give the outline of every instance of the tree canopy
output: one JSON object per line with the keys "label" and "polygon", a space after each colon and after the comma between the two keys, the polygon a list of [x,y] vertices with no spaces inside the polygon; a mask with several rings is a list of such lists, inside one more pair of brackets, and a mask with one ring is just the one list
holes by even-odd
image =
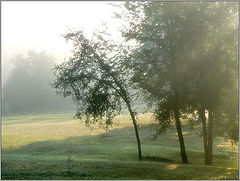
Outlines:
{"label": "tree canopy", "polygon": [[125,2],[125,12],[117,17],[129,20],[129,27],[125,27],[122,32],[127,41],[134,40],[136,46],[128,58],[131,62],[134,75],[132,80],[138,83],[138,86],[150,93],[150,98],[156,103],[155,118],[158,122],[159,132],[163,132],[171,126],[173,117],[175,117],[181,148],[182,157],[186,157],[184,147],[183,136],[181,136],[181,126],[178,118],[181,117],[181,113],[193,113],[195,110],[204,111],[203,116],[205,117],[205,110],[209,111],[210,115],[206,125],[203,120],[203,129],[204,135],[209,134],[204,139],[208,145],[207,148],[209,164],[211,164],[212,155],[211,150],[212,147],[213,121],[218,108],[222,106],[222,100],[226,99],[225,94],[227,90],[231,87],[236,73],[237,57],[237,3],[211,2],[183,2],[179,3],[165,2]]}
{"label": "tree canopy", "polygon": [[81,31],[76,31],[78,32],[69,33],[65,35],[66,40],[71,40],[73,43],[73,56],[66,62],[55,67],[55,80],[52,86],[57,89],[57,92],[65,97],[70,95],[77,104],[77,112],[75,117],[83,120],[87,126],[97,124],[106,129],[113,124],[113,118],[120,113],[123,108],[123,103],[125,104],[130,114],[134,127],[138,145],[139,159],[142,160],[140,141],[137,124],[134,111],[132,109],[131,85],[128,78],[130,75],[126,66],[122,60],[122,51],[125,49],[120,49],[115,43],[105,38],[110,37],[106,34],[95,34],[92,40],[87,39]]}

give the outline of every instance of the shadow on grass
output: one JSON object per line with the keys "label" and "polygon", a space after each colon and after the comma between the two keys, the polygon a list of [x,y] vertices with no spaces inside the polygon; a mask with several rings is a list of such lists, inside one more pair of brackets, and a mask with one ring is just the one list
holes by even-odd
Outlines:
{"label": "shadow on grass", "polygon": [[[8,149],[2,150],[3,155],[2,156],[3,160],[11,158],[12,159],[16,159],[21,161],[25,159],[31,163],[33,163],[38,160],[38,162],[44,163],[45,158],[52,158],[61,160],[65,159],[66,160],[69,155],[73,156],[79,160],[88,159],[95,160],[105,160],[128,161],[138,161],[138,156],[136,140],[133,127],[123,127],[114,129],[106,133],[102,134],[87,136],[77,136],[69,137],[63,140],[52,140],[35,142],[15,149]],[[178,149],[174,148],[162,147],[158,144],[154,145],[151,141],[153,140],[152,136],[151,127],[150,125],[145,125],[140,128],[141,133],[143,157],[143,161],[154,162],[170,162],[179,163]],[[33,158],[32,162],[29,158]]]}
{"label": "shadow on grass", "polygon": [[[196,146],[194,150],[187,150],[190,159],[195,160],[194,164],[190,165],[179,164],[181,159],[179,149],[176,132],[173,128],[166,134],[161,136],[156,139],[152,138],[152,127],[149,125],[143,125],[140,130],[140,136],[142,141],[143,161],[139,163],[138,158],[136,140],[133,128],[131,127],[116,128],[107,133],[103,134],[87,136],[80,136],[70,137],[64,140],[53,140],[36,142],[11,150],[2,150],[2,158],[8,164],[2,167],[2,179],[56,179],[90,179],[178,179],[191,179],[195,178],[200,179],[213,167],[206,167],[202,165],[203,161],[203,154],[198,150],[201,137],[194,140]],[[214,169],[203,179],[207,179],[213,176],[217,178],[220,175],[226,175],[228,170],[217,168],[216,175]],[[229,155],[221,156],[214,157],[221,163],[225,164],[229,159]],[[68,172],[68,158],[73,156],[72,172]],[[233,178],[236,177],[235,170]]]}
{"label": "shadow on grass", "polygon": [[174,161],[170,159],[162,157],[152,156],[145,156],[144,155],[143,160],[150,161],[163,162],[167,162],[174,163]]}
{"label": "shadow on grass", "polygon": [[[35,142],[21,147],[16,149],[2,150],[4,154],[11,153],[20,153],[32,155],[38,155],[45,154],[58,156],[62,155],[66,155],[70,153],[79,157],[90,157],[104,159],[129,160],[137,160],[137,148],[136,139],[133,127],[116,128],[108,132],[103,134],[84,136],[77,136],[69,137],[64,140],[52,140]],[[142,125],[139,131],[142,143],[143,159],[144,161],[159,162],[173,162],[177,163],[181,160],[180,156],[179,145],[175,129],[170,129],[167,134],[161,135],[157,138],[153,139],[152,129],[153,129],[152,125]],[[188,129],[188,134],[192,134],[192,138],[186,137],[185,141],[186,141],[187,152],[189,157],[194,159],[199,163],[203,162],[203,149],[201,150],[202,145],[201,142],[201,138],[196,135],[193,135]],[[229,155],[223,154],[214,156],[218,159],[222,159],[227,160],[230,158]]]}

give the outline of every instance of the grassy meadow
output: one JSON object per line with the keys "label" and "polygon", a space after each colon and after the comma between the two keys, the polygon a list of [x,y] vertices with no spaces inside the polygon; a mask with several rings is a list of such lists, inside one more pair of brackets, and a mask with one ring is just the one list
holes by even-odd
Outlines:
{"label": "grassy meadow", "polygon": [[73,119],[73,114],[52,114],[2,117],[2,174],[1,176],[3,180],[18,179],[37,179],[72,180],[76,179],[80,180],[87,179],[133,179],[137,180],[142,179],[149,179],[153,180],[160,179],[168,180],[185,179],[196,180],[200,179],[213,180],[223,179],[227,180],[232,179],[236,181],[239,177],[238,145],[233,147],[230,142],[218,136],[214,140],[214,160],[213,166],[205,166],[203,156],[203,144],[199,134],[201,127],[196,125],[193,130],[187,125],[183,123],[183,131],[187,153],[190,163],[186,165],[181,163],[180,153],[178,139],[175,127],[171,128],[167,133],[158,137],[153,136],[153,127],[151,124],[151,114],[146,113],[138,115],[138,122],[140,125],[139,131],[142,145],[143,161],[138,161],[136,141],[133,127],[129,115],[123,115],[116,118],[116,124],[107,132],[97,127],[92,130],[86,127],[77,120]]}

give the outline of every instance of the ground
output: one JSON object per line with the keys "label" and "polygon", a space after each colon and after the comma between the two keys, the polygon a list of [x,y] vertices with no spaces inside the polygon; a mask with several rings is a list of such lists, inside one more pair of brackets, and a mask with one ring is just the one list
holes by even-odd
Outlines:
{"label": "ground", "polygon": [[132,179],[137,180],[149,179],[153,180],[166,179],[170,180],[183,179],[196,180],[201,179],[212,180],[223,179],[227,180],[231,179],[236,180],[239,178],[238,155],[238,146],[232,146],[231,142],[220,137],[214,138],[214,161],[213,166],[205,166],[203,156],[203,144],[200,135],[200,126],[196,125],[193,130],[183,123],[183,131],[187,152],[190,164],[181,164],[181,160],[177,135],[174,126],[165,134],[154,138],[153,133],[154,128],[151,124],[151,114],[140,114],[137,121],[140,125],[139,131],[142,144],[143,161],[138,161],[136,140],[133,127],[129,115],[122,115],[116,118],[116,124],[107,132],[96,127],[92,130],[86,127],[78,120],[73,119],[73,114],[47,114],[43,115],[12,116],[2,116],[2,179],[33,179],[37,180],[44,179],[64,180],[85,179],[123,179],[128,180]]}

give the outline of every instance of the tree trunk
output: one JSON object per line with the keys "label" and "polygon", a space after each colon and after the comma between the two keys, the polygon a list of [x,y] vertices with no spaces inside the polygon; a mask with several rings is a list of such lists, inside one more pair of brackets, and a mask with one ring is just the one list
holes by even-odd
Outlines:
{"label": "tree trunk", "polygon": [[200,109],[199,111],[199,115],[202,121],[203,135],[204,151],[204,157],[205,163],[207,166],[208,156],[208,148],[207,135],[206,120],[205,113],[205,109]]}
{"label": "tree trunk", "polygon": [[137,139],[138,153],[139,159],[141,162],[142,158],[141,144],[139,135],[138,130],[136,119],[133,111],[132,110],[130,105],[128,101],[126,101],[127,106],[132,120],[133,122],[134,127],[135,131],[136,139]]}
{"label": "tree trunk", "polygon": [[213,145],[213,121],[212,112],[213,111],[209,110],[209,114],[208,127],[208,142],[207,140],[208,144],[207,151],[208,159],[206,164],[208,165],[212,165],[213,161],[212,149]]}
{"label": "tree trunk", "polygon": [[184,140],[181,127],[179,112],[179,110],[175,109],[174,112],[175,119],[176,123],[176,127],[178,135],[180,145],[181,153],[182,161],[184,164],[188,164],[188,159],[185,148]]}
{"label": "tree trunk", "polygon": [[[174,91],[175,102],[174,109],[174,114],[176,123],[176,127],[178,135],[180,145],[182,161],[184,164],[188,164],[188,160],[185,148],[184,139],[182,133],[180,120],[179,111],[178,107],[175,105],[178,105],[179,97],[177,89],[179,83],[178,82],[176,79],[178,77],[173,77],[172,81],[171,79],[172,85],[172,87]],[[170,65],[170,71],[175,72],[177,65],[176,63],[177,59],[175,51],[176,47],[174,45],[174,21],[171,20],[171,17],[169,17],[169,26],[168,30],[170,35],[169,44],[170,61],[172,65],[171,67]]]}
{"label": "tree trunk", "polygon": [[131,119],[132,119],[135,131],[135,133],[137,141],[138,150],[139,160],[142,160],[142,156],[141,145],[140,139],[138,131],[137,122],[135,118],[134,112],[132,111],[130,103],[127,94],[126,96],[126,92],[124,88],[120,82],[118,80],[113,73],[104,67],[106,65],[102,65],[104,69],[105,70],[109,73],[114,80],[117,85],[118,86],[120,90],[117,90],[117,89],[113,87],[119,94],[125,102],[128,108],[129,114],[130,112]]}

